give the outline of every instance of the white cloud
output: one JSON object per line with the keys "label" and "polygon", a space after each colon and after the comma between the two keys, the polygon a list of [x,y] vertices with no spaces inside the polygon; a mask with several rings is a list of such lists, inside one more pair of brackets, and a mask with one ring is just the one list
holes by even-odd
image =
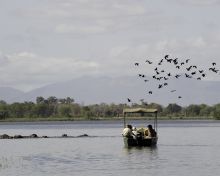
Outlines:
{"label": "white cloud", "polygon": [[220,4],[220,0],[181,0],[182,3],[186,3],[194,5],[213,5]]}
{"label": "white cloud", "polygon": [[199,48],[203,48],[206,47],[207,44],[206,43],[202,37],[199,37],[197,38],[194,40],[189,42],[191,42],[193,47]]}
{"label": "white cloud", "polygon": [[68,33],[85,34],[91,34],[102,33],[106,31],[105,27],[93,25],[88,26],[86,25],[77,26],[69,24],[62,24],[58,25],[55,29],[56,32],[61,33]]}
{"label": "white cloud", "polygon": [[[57,20],[57,23],[55,27],[55,32],[61,33],[90,34],[97,34],[111,31],[117,28],[123,28],[131,26],[128,25],[129,21],[134,19],[132,17],[136,18],[140,17],[142,18],[146,11],[142,3],[136,3],[132,1],[126,1],[126,2],[115,0],[110,2],[105,0],[105,2],[98,0],[92,1],[77,1],[73,3],[69,2],[68,3],[60,1],[54,7],[48,11],[48,9],[45,9],[45,14],[52,18]],[[57,8],[60,4],[62,8]],[[59,19],[63,19],[61,23]]]}
{"label": "white cloud", "polygon": [[37,81],[37,86],[40,86],[60,81],[72,79],[72,78],[95,73],[98,68],[99,70],[99,65],[97,62],[88,60],[79,59],[64,57],[65,58],[49,57],[45,57],[39,56],[35,54],[26,52],[23,52],[14,54],[10,55],[7,55],[8,60],[8,64],[1,68],[2,73],[0,76],[1,86],[10,86],[20,88],[26,90],[30,87],[29,83],[35,85]]}
{"label": "white cloud", "polygon": [[18,57],[19,58],[36,58],[36,55],[32,53],[26,52],[20,52],[22,53],[15,54],[14,58]]}
{"label": "white cloud", "polygon": [[54,1],[45,4],[45,2],[40,2],[35,6],[30,6],[30,8],[16,8],[14,15],[20,15],[21,17],[42,18],[46,19],[49,18],[52,20],[58,19],[57,20],[63,19],[66,20],[78,20],[76,19],[86,20],[110,18],[114,18],[141,15],[145,14],[146,10],[144,6],[144,1],[136,2],[132,0],[125,1],[117,0],[106,1],[102,0],[91,0],[87,1],[79,0],[69,1],[61,0],[63,1],[57,0],[52,0]]}

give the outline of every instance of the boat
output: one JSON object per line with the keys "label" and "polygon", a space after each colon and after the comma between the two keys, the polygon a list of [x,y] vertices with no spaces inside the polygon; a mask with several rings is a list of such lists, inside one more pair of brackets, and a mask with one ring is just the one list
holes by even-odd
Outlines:
{"label": "boat", "polygon": [[123,136],[124,143],[125,147],[142,146],[156,146],[157,144],[158,139],[157,122],[157,109],[137,108],[125,108],[127,109],[123,109],[124,124],[124,128],[126,128],[126,118],[128,115],[129,114],[133,115],[136,114],[140,114],[143,116],[150,113],[151,114],[153,114],[153,122],[152,126],[154,130],[156,133],[156,135],[152,137],[151,136],[147,136],[143,135],[146,133],[144,131],[148,129],[146,128],[137,128],[137,135],[136,133],[135,137],[129,137]]}

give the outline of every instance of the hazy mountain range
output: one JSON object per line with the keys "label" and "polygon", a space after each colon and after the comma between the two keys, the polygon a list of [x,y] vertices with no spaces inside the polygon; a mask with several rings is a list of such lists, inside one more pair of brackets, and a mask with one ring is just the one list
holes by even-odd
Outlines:
{"label": "hazy mountain range", "polygon": [[[146,83],[143,79],[136,77],[119,77],[115,78],[105,77],[83,77],[64,82],[57,83],[48,85],[28,92],[24,92],[8,87],[0,87],[0,99],[4,100],[8,103],[17,102],[31,101],[35,102],[37,96],[42,96],[46,98],[50,96],[54,96],[58,98],[65,98],[69,96],[74,99],[78,103],[88,104],[111,103],[128,103],[126,98],[130,98],[134,103],[140,103],[140,99],[144,99],[144,101],[149,103],[153,102],[158,103],[164,105],[171,103],[176,103],[180,105],[199,104],[205,103],[211,105],[215,104],[220,103],[220,81],[200,81],[192,79],[175,79],[167,81],[168,85],[158,90],[158,82],[153,81],[149,78],[144,78],[150,80]],[[152,95],[148,94],[149,89],[153,91]],[[177,90],[172,93],[171,90]],[[183,98],[178,98],[179,95]]]}

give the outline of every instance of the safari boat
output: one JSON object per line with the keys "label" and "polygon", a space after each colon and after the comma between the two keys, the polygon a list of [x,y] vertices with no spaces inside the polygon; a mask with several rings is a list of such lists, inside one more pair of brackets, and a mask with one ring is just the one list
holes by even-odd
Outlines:
{"label": "safari boat", "polygon": [[135,137],[129,137],[123,136],[124,143],[125,147],[140,146],[154,146],[156,145],[158,140],[157,127],[157,109],[153,109],[139,108],[128,108],[130,109],[125,109],[123,110],[124,124],[124,129],[126,126],[126,118],[128,115],[129,114],[140,114],[143,116],[150,113],[151,114],[153,114],[153,125],[152,123],[153,128],[156,133],[157,134],[153,137],[146,136],[144,135],[144,131],[148,129],[144,128],[137,128],[137,133]]}

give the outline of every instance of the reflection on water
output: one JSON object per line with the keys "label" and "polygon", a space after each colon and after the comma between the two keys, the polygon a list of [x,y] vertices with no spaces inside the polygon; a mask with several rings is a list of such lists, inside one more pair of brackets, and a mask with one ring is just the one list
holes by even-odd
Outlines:
{"label": "reflection on water", "polygon": [[0,169],[5,169],[9,167],[9,163],[12,163],[12,161],[10,161],[9,162],[10,158],[2,157],[0,159]]}
{"label": "reflection on water", "polygon": [[135,155],[140,153],[142,155],[146,155],[144,156],[148,155],[146,156],[157,153],[157,146],[145,147],[140,147],[136,146],[138,147],[123,147],[123,151],[128,155],[130,155],[135,154]]}
{"label": "reflection on water", "polygon": [[5,133],[13,135],[17,134],[28,135],[34,133],[41,135],[49,135],[53,136],[65,133],[69,135],[76,136],[82,134],[88,134],[93,137],[72,138],[24,139],[8,139],[0,140],[0,175],[7,176],[27,176],[31,175],[36,176],[62,176],[66,175],[95,176],[112,175],[116,176],[135,175],[139,176],[147,175],[162,176],[166,175],[173,176],[182,176],[189,175],[202,176],[217,175],[220,171],[220,152],[218,152],[220,145],[220,140],[217,140],[220,132],[220,126],[217,122],[207,124],[207,126],[203,123],[193,124],[193,125],[185,123],[182,126],[180,122],[174,125],[166,123],[160,124],[158,145],[154,147],[139,147],[125,148],[123,142],[121,135],[121,125],[118,123],[114,124],[102,123],[100,121],[98,125],[86,123],[68,124],[56,124],[56,128],[52,125],[48,124],[43,126],[40,124],[30,126],[21,124],[13,125],[0,125],[0,135]]}

